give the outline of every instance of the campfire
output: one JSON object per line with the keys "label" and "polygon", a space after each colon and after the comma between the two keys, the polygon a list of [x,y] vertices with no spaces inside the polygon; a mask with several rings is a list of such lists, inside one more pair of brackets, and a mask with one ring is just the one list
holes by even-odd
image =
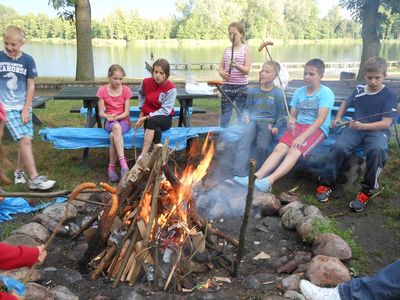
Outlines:
{"label": "campfire", "polygon": [[[193,190],[206,175],[214,154],[214,143],[209,134],[199,152],[197,143],[193,144],[188,154],[188,163],[183,171],[172,170],[168,145],[156,145],[151,155],[140,160],[121,181],[116,189],[102,182],[103,188],[110,193],[109,204],[101,214],[99,225],[89,244],[88,248],[80,263],[81,268],[90,272],[91,279],[95,280],[100,276],[107,277],[114,288],[122,282],[132,285],[144,279],[153,285],[153,290],[167,290],[182,291],[182,282],[190,273],[211,268],[216,264],[231,271],[233,264],[232,260],[225,256],[220,244],[224,247],[227,242],[237,247],[239,242],[213,227],[205,220],[199,216],[193,194]],[[206,261],[196,261],[198,255],[208,257]],[[218,243],[215,237],[223,239],[225,243]],[[202,153],[198,160],[198,152]],[[79,232],[74,238],[79,237]],[[204,286],[211,285],[207,282]]]}

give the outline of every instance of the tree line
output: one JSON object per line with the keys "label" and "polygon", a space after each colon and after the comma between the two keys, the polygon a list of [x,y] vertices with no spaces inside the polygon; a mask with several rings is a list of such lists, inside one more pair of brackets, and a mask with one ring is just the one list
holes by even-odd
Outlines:
{"label": "tree line", "polygon": [[[341,17],[338,6],[332,7],[324,18],[319,17],[319,11],[315,0],[193,0],[189,1],[180,0],[176,2],[176,14],[155,20],[142,18],[136,10],[125,11],[117,9],[101,20],[92,19],[92,37],[102,39],[122,39],[128,41],[142,39],[198,39],[202,40],[223,39],[227,38],[227,27],[233,21],[239,20],[245,24],[247,38],[254,38],[299,39],[352,38],[360,38],[361,26],[359,22]],[[25,31],[28,37],[44,39],[48,38],[67,39],[76,39],[75,23],[58,18],[51,18],[43,14],[20,15],[11,8],[0,4],[0,23],[3,28],[11,24],[21,26]],[[389,16],[388,21],[381,25],[382,38],[387,39],[397,38],[400,31],[400,15],[391,14],[389,10],[382,12]]]}

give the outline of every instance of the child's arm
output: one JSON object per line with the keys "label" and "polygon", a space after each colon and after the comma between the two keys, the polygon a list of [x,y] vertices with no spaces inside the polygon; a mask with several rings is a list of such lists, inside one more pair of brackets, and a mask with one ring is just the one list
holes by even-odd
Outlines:
{"label": "child's arm", "polygon": [[294,140],[292,144],[292,147],[299,148],[302,146],[305,141],[319,129],[324,122],[329,112],[329,108],[322,107],[318,109],[318,113],[317,118],[311,125],[311,126],[295,139]]}
{"label": "child's arm", "polygon": [[25,104],[21,112],[21,116],[23,123],[24,124],[25,124],[29,121],[30,117],[30,111],[34,94],[35,88],[34,78],[28,78],[27,83],[27,90]]}
{"label": "child's arm", "polygon": [[358,130],[382,130],[390,128],[393,122],[393,118],[391,117],[383,117],[382,120],[376,122],[370,123],[364,123],[357,121],[351,121],[349,127]]}
{"label": "child's arm", "polygon": [[27,266],[30,267],[37,262],[42,263],[47,253],[43,246],[35,247],[30,247],[21,245],[19,246],[15,246],[9,245],[5,243],[0,243],[0,270],[8,270]]}
{"label": "child's arm", "polygon": [[225,64],[224,57],[226,50],[225,48],[224,54],[221,59],[218,72],[221,77],[225,80],[229,79],[229,73],[225,71]]}

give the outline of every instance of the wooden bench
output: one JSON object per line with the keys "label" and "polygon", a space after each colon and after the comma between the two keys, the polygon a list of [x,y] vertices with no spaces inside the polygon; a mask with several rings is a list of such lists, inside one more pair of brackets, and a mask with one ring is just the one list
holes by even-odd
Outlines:
{"label": "wooden bench", "polygon": [[[46,102],[51,99],[52,99],[52,97],[46,96],[37,96],[32,99],[32,109],[45,109],[46,107]],[[33,113],[32,114],[32,120],[35,125],[41,126],[43,125],[42,121]]]}

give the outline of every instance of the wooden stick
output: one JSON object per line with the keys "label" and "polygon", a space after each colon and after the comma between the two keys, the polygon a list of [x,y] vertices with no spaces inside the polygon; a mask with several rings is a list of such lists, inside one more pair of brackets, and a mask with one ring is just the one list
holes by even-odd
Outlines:
{"label": "wooden stick", "polygon": [[[145,236],[143,240],[143,248],[146,248],[148,244],[153,223],[158,207],[158,197],[159,189],[161,178],[161,169],[163,162],[161,158],[162,154],[162,145],[155,145],[154,153],[156,151],[155,158],[158,157],[158,159],[155,159],[155,164],[151,171],[147,184],[142,196],[141,202],[142,204],[146,192],[149,188],[154,179],[153,192],[149,220],[147,224]],[[131,287],[136,281],[137,277],[141,268],[146,255],[145,250],[137,255],[136,259],[137,263],[130,279],[129,284]]]}
{"label": "wooden stick", "polygon": [[96,280],[99,276],[111,263],[113,257],[117,249],[117,245],[114,243],[107,251],[106,255],[105,255],[100,263],[96,269],[92,272],[91,276],[90,276],[92,280]]}
{"label": "wooden stick", "polygon": [[247,226],[249,217],[250,216],[253,199],[254,188],[255,184],[255,172],[256,160],[250,160],[249,175],[248,193],[247,193],[245,210],[243,216],[240,230],[239,243],[238,252],[234,263],[234,267],[232,275],[233,277],[237,277],[238,273],[238,269],[241,262],[243,256],[245,243]]}
{"label": "wooden stick", "polygon": [[[60,196],[68,196],[73,192],[70,190],[60,190],[62,191],[50,192],[0,192],[0,197],[14,197],[45,198],[50,198]],[[105,191],[102,189],[88,189],[80,191],[80,193],[102,193]],[[80,200],[78,201],[82,201],[84,200]]]}
{"label": "wooden stick", "polygon": [[139,234],[139,230],[137,228],[134,232],[133,236],[126,251],[125,255],[121,264],[121,267],[118,272],[114,282],[112,285],[112,288],[116,288],[118,285],[119,281],[120,281],[129,260],[132,254],[134,247],[135,244]]}
{"label": "wooden stick", "polygon": [[170,272],[164,287],[164,292],[167,289],[172,277],[175,272],[175,270],[180,260],[180,259],[182,252],[182,247],[180,247],[178,255],[176,260],[171,270],[171,272]]}

